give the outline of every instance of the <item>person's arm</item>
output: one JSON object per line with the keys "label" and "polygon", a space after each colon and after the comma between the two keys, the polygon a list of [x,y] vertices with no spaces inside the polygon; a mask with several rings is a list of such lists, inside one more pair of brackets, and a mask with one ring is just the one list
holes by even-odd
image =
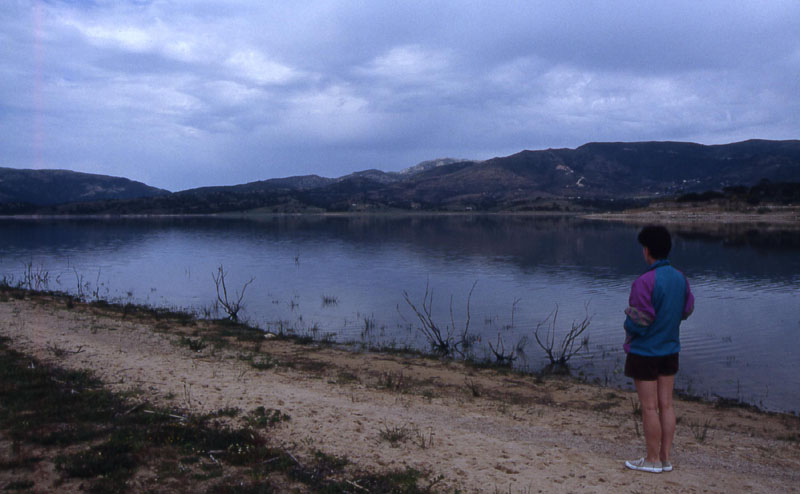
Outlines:
{"label": "person's arm", "polygon": [[645,333],[655,319],[655,310],[652,304],[652,293],[654,277],[648,276],[641,276],[635,280],[632,286],[629,301],[629,306],[625,309],[626,319],[624,325],[625,330],[632,336],[640,335]]}
{"label": "person's arm", "polygon": [[652,323],[652,321],[644,325],[644,320],[638,319],[643,322],[638,322],[627,313],[630,307],[625,311],[627,316],[624,324],[624,328],[627,332],[631,339],[636,336],[644,334],[648,329]]}

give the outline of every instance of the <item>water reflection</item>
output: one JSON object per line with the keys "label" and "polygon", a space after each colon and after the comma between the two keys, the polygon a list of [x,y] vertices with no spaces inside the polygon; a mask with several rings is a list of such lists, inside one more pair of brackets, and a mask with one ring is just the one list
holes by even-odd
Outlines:
{"label": "water reflection", "polygon": [[[558,305],[563,323],[584,317],[587,303],[593,318],[589,333],[592,351],[582,361],[591,376],[625,385],[619,374],[622,314],[631,281],[645,269],[636,237],[637,226],[562,217],[452,215],[448,216],[318,216],[242,218],[169,218],[42,220],[0,220],[0,274],[19,274],[24,263],[33,262],[59,275],[60,285],[51,288],[74,291],[76,270],[93,282],[103,282],[109,296],[157,305],[202,306],[212,303],[215,296],[211,275],[223,263],[234,286],[255,275],[256,281],[248,290],[246,315],[261,326],[280,324],[305,332],[334,333],[340,338],[423,345],[418,333],[408,326],[414,320],[403,300],[403,290],[420,302],[427,283],[435,294],[435,316],[449,321],[449,300],[452,295],[456,325],[464,322],[466,294],[477,280],[471,307],[474,329],[484,341],[495,341],[499,332],[508,345],[527,334]],[[800,322],[797,300],[800,277],[800,231],[790,229],[695,225],[671,227],[676,236],[672,262],[688,275],[699,301],[695,315],[683,326],[682,383],[700,392],[739,397],[781,409],[800,409],[794,390],[799,384],[800,351],[785,341],[795,341]],[[529,366],[542,364],[539,350],[528,345]],[[323,304],[325,296],[337,298],[337,304]],[[512,328],[512,304],[518,299]]]}
{"label": "water reflection", "polygon": [[[479,216],[268,216],[255,219],[224,218],[86,219],[60,220],[3,220],[0,224],[3,240],[0,257],[28,255],[98,251],[121,255],[146,243],[171,235],[200,240],[210,240],[225,237],[244,242],[293,242],[300,246],[306,242],[346,242],[354,248],[382,245],[394,245],[419,254],[454,260],[476,257],[500,264],[512,263],[524,271],[541,269],[576,270],[589,275],[607,278],[639,274],[640,266],[630,260],[639,257],[639,248],[635,241],[637,228],[627,225],[583,220],[575,217]],[[794,282],[800,269],[800,230],[758,229],[751,226],[725,225],[712,228],[671,226],[676,238],[672,256],[686,271],[781,282]]]}

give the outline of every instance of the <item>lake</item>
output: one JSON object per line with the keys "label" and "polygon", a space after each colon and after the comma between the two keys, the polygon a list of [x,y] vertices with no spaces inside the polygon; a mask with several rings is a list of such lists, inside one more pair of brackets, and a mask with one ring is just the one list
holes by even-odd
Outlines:
{"label": "lake", "polygon": [[[636,237],[638,226],[566,217],[464,215],[411,216],[289,216],[252,218],[0,219],[0,276],[21,280],[27,267],[50,274],[47,288],[117,301],[193,309],[199,313],[212,312],[216,296],[213,274],[223,265],[230,296],[253,278],[245,293],[242,317],[261,328],[374,345],[426,347],[416,316],[403,294],[420,309],[427,290],[433,297],[431,316],[443,327],[452,321],[458,329],[466,324],[468,299],[470,332],[480,339],[474,350],[478,357],[489,355],[486,344],[502,342],[507,351],[527,339],[516,365],[535,370],[547,363],[532,331],[558,309],[557,335],[589,316],[588,349],[572,361],[574,372],[594,381],[630,388],[630,381],[621,375],[624,310],[631,282],[646,269]],[[739,399],[774,411],[800,411],[800,231],[751,226],[674,227],[673,264],[687,274],[697,300],[695,313],[682,326],[681,370],[677,379],[678,387],[700,396]]]}

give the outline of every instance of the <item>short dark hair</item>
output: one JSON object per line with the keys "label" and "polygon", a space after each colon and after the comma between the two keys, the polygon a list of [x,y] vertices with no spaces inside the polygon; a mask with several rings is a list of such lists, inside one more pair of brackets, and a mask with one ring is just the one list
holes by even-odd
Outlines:
{"label": "short dark hair", "polygon": [[668,256],[672,246],[671,235],[665,227],[660,225],[649,225],[642,228],[638,235],[638,242],[643,246],[647,248],[651,256],[655,259],[663,259]]}

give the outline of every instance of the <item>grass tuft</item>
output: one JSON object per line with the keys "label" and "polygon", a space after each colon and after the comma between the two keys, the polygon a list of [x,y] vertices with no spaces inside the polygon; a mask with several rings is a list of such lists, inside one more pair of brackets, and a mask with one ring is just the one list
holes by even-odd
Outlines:
{"label": "grass tuft", "polygon": [[338,305],[339,301],[337,297],[333,295],[323,295],[322,298],[322,306],[325,307],[334,306]]}
{"label": "grass tuft", "polygon": [[191,350],[195,352],[200,352],[207,347],[206,341],[202,338],[190,338],[182,335],[178,341],[179,345],[188,347]]}
{"label": "grass tuft", "polygon": [[261,370],[267,370],[277,366],[277,361],[272,358],[268,356],[263,356],[258,360],[254,360],[250,362],[250,366],[256,369]]}
{"label": "grass tuft", "polygon": [[282,422],[290,420],[290,416],[277,409],[267,409],[260,405],[259,407],[250,412],[246,418],[247,423],[252,427],[257,428],[265,428],[274,426]]}
{"label": "grass tuft", "polygon": [[388,441],[392,447],[397,447],[400,443],[405,442],[412,437],[412,430],[407,425],[397,426],[391,426],[387,424],[383,424],[382,428],[379,431],[379,436],[381,440]]}
{"label": "grass tuft", "polygon": [[708,435],[711,424],[711,419],[706,419],[703,423],[695,422],[690,422],[689,425],[693,435],[696,440],[701,443],[705,442],[709,435]]}

